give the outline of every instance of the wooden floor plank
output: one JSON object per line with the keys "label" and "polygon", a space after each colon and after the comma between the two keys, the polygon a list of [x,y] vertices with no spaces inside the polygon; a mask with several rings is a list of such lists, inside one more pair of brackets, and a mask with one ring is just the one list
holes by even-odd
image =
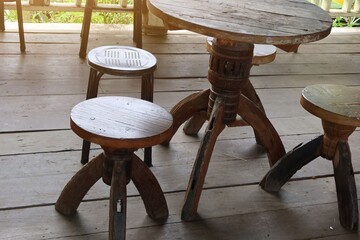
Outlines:
{"label": "wooden floor plank", "polygon": [[[66,219],[54,210],[54,204],[66,182],[82,167],[79,161],[81,141],[69,128],[69,113],[72,106],[84,99],[89,71],[86,61],[78,58],[80,24],[63,25],[51,24],[25,24],[27,54],[20,54],[16,22],[7,24],[7,31],[0,34],[0,51],[2,67],[0,77],[0,239],[107,239],[108,203],[109,188],[100,181],[88,193],[75,216]],[[297,172],[290,182],[285,185],[278,195],[267,194],[257,184],[269,169],[266,153],[255,142],[251,127],[226,128],[218,138],[211,161],[199,207],[200,218],[193,222],[185,223],[180,221],[180,211],[189,177],[200,140],[203,134],[204,126],[197,137],[185,136],[180,129],[168,146],[157,146],[153,148],[154,167],[151,168],[165,192],[171,214],[165,222],[155,222],[147,217],[141,200],[132,183],[128,187],[129,192],[128,239],[143,239],[145,235],[155,239],[287,239],[339,239],[350,240],[359,238],[358,232],[349,233],[339,225],[332,165],[329,161],[319,158]],[[355,28],[343,30],[334,29],[330,36],[320,41],[300,46],[298,53],[286,53],[280,50],[274,63],[252,68],[251,80],[264,104],[268,116],[279,133],[287,151],[322,133],[321,121],[305,111],[299,104],[300,91],[307,85],[319,83],[329,83],[360,87],[359,49],[360,39],[359,31]],[[186,31],[169,31],[167,36],[143,36],[144,48],[158,57],[155,86],[155,103],[170,109],[176,102],[193,92],[208,88],[207,73],[208,55],[204,46],[206,37]],[[92,24],[88,49],[107,44],[120,44],[133,45],[131,30],[114,25],[110,29],[100,25]],[[105,75],[100,83],[99,95],[122,95],[139,97],[140,80]],[[360,130],[358,129],[349,139],[356,179],[360,185],[360,162],[356,160],[360,154]],[[101,152],[100,146],[92,145],[91,157]],[[138,153],[141,158],[144,153],[140,149]]]}

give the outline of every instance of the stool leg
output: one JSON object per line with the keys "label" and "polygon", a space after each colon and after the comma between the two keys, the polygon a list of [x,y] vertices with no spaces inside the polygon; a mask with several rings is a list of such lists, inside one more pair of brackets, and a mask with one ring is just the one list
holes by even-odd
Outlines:
{"label": "stool leg", "polygon": [[[141,99],[153,102],[154,82],[154,78],[153,73],[149,74],[145,74],[142,76],[141,89]],[[152,165],[152,148],[150,147],[144,149],[144,161],[145,162],[147,166],[151,167]]]}
{"label": "stool leg", "polygon": [[21,52],[25,52],[25,42],[24,33],[23,22],[22,9],[21,0],[16,0],[16,4],[18,20],[18,28],[19,32],[20,48]]}
{"label": "stool leg", "polygon": [[126,188],[127,182],[127,172],[126,161],[115,161],[111,182],[110,196],[109,215],[109,240],[116,240],[125,239],[126,233],[126,224],[127,194]]}
{"label": "stool leg", "polygon": [[[95,69],[91,68],[90,67],[89,79],[87,93],[86,99],[89,99],[97,97],[98,92],[99,82],[103,74],[102,72],[98,73]],[[81,162],[82,164],[86,164],[88,162],[89,158],[90,149],[91,143],[85,140],[83,140],[82,151],[81,158]]]}
{"label": "stool leg", "polygon": [[264,177],[260,183],[260,186],[265,190],[269,192],[278,192],[283,185],[300,169],[307,164],[313,160],[320,156],[323,139],[323,135],[322,135],[308,142],[301,144],[290,151],[279,160],[270,170]]}
{"label": "stool leg", "polygon": [[55,207],[57,211],[65,215],[69,215],[74,214],[79,205],[81,201],[92,186],[101,178],[104,160],[105,159],[103,154],[100,154],[79,170],[71,179],[64,188],[59,197],[56,203]]}
{"label": "stool leg", "polygon": [[353,169],[351,161],[351,154],[350,149],[348,143],[343,141],[339,141],[333,161],[334,173],[337,194],[339,215],[341,225],[347,229],[352,230],[358,230],[358,208],[356,186],[355,182]]}
{"label": "stool leg", "polygon": [[143,161],[133,153],[132,167],[131,178],[134,184],[138,190],[143,200],[147,213],[151,218],[156,219],[160,219],[168,216],[168,209],[165,197],[159,183],[153,174]]}

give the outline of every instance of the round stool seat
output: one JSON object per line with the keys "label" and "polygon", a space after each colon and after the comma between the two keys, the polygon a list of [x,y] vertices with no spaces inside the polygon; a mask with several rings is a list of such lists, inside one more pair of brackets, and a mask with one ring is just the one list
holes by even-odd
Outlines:
{"label": "round stool seat", "polygon": [[308,86],[303,89],[301,98],[300,102],[303,107],[309,112],[318,117],[324,120],[338,124],[343,125],[358,127],[360,126],[360,88],[348,87],[341,85],[321,84]]}
{"label": "round stool seat", "polygon": [[[272,45],[258,44],[254,44],[253,56],[252,63],[254,65],[260,65],[270,63],[274,61],[276,56],[277,49],[276,47]],[[213,39],[212,37],[208,37],[206,47],[207,51],[210,51]]]}
{"label": "round stool seat", "polygon": [[126,46],[102,46],[92,49],[88,54],[88,65],[97,70],[101,72],[113,75],[122,75],[124,74],[137,76],[150,71],[152,72],[156,69],[157,63],[155,56],[148,52],[142,49]]}
{"label": "round stool seat", "polygon": [[172,115],[163,108],[150,102],[135,98],[125,97],[109,97],[102,97],[94,98],[81,102],[74,107],[71,112],[71,127],[74,132],[82,138],[86,140],[100,145],[103,147],[118,149],[135,149],[153,146],[161,143],[166,140],[171,132],[172,120]]}

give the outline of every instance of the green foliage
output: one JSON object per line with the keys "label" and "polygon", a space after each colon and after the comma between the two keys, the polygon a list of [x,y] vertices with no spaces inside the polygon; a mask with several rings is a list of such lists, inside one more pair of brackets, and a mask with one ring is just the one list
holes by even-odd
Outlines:
{"label": "green foliage", "polygon": [[335,27],[356,27],[360,26],[360,18],[354,17],[336,17],[333,21],[332,26]]}

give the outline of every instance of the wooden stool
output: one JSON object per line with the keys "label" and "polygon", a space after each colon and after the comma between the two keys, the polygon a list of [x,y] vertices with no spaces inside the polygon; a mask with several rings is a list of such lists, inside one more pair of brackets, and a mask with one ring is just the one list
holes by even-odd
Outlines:
{"label": "wooden stool", "polygon": [[[252,64],[257,66],[270,63],[275,60],[277,50],[275,46],[272,45],[256,44],[255,43],[253,53]],[[204,123],[207,119],[207,114],[205,110],[196,114],[185,123],[183,130],[187,135],[196,135],[200,130]],[[243,89],[242,93],[251,100],[265,113],[265,110],[253,86],[249,80],[246,85]],[[208,36],[206,43],[206,48],[209,53],[211,51],[213,38]],[[256,140],[259,144],[260,142],[259,138],[255,132]],[[241,124],[246,125],[243,121]]]}
{"label": "wooden stool", "polygon": [[21,0],[0,0],[0,31],[5,31],[4,11],[4,2],[16,2],[16,9],[18,21],[19,38],[20,42],[20,48],[21,52],[25,52],[26,47],[25,44],[24,29],[23,24],[22,7]]}
{"label": "wooden stool", "polygon": [[165,109],[150,102],[134,98],[124,97],[100,97],[81,102],[71,110],[71,129],[82,138],[98,144],[103,148],[104,152],[93,159],[75,174],[65,187],[55,205],[56,211],[69,216],[74,213],[87,192],[101,177],[105,183],[111,186],[110,191],[109,239],[125,239],[126,221],[126,186],[129,181],[133,181],[143,200],[147,212],[150,217],[157,219],[168,216],[168,210],[166,201],[158,181],[146,165],[134,153],[136,149],[157,145],[166,139],[171,131],[172,117]]}
{"label": "wooden stool", "polygon": [[[153,101],[154,79],[154,72],[157,66],[157,60],[154,55],[144,50],[132,47],[124,46],[103,46],[91,50],[87,57],[90,68],[89,80],[86,99],[89,99],[97,97],[99,82],[101,78],[104,74],[108,74],[118,76],[141,76],[141,98],[151,102]],[[89,158],[90,142],[84,140],[82,150],[81,163],[86,164]],[[151,167],[152,163],[151,148],[146,148],[144,152],[145,155],[144,160],[147,165]]]}
{"label": "wooden stool", "polygon": [[328,85],[325,84],[308,86],[302,91],[301,104],[307,111],[320,118],[321,118],[324,131],[324,134],[310,141],[295,148],[280,159],[266,175],[263,179],[260,184],[266,191],[278,191],[299,169],[319,156],[327,159],[332,160],[336,185],[340,222],[346,229],[355,230],[358,228],[358,209],[356,188],[353,170],[352,166],[350,149],[348,143],[348,138],[360,124],[360,89],[356,88],[351,88],[339,85]]}

